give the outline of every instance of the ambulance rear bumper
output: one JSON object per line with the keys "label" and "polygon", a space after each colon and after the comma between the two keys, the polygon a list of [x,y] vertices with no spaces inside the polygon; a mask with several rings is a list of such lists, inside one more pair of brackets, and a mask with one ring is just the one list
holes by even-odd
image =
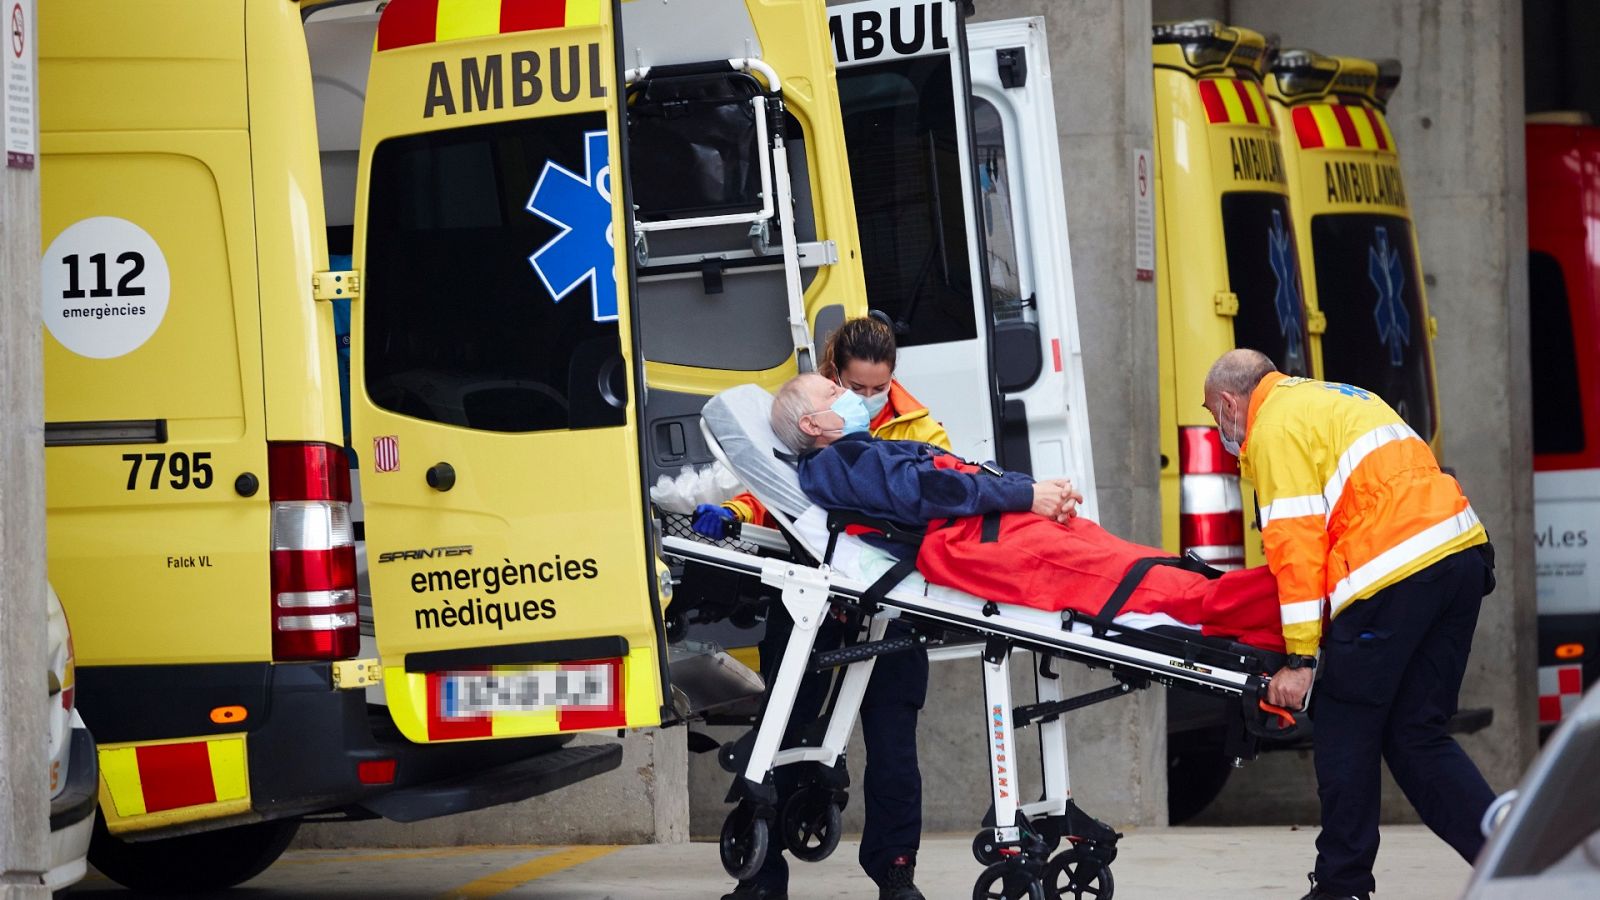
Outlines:
{"label": "ambulance rear bumper", "polygon": [[[385,707],[367,705],[364,690],[334,690],[327,663],[245,664],[182,666],[88,667],[79,670],[79,706],[101,745],[177,739],[203,740],[216,735],[246,733],[250,812],[129,832],[123,839],[142,840],[257,821],[295,817],[327,819],[383,817],[408,822],[523,800],[619,767],[622,747],[613,742],[566,747],[571,735],[424,745],[407,741],[394,726]],[[243,723],[212,724],[210,709],[239,704],[249,711]]]}

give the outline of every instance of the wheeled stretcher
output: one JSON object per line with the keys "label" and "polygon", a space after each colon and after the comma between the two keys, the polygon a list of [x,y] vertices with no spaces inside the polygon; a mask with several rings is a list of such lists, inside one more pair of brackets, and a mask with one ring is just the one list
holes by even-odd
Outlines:
{"label": "wheeled stretcher", "polygon": [[[1080,810],[1071,798],[1064,713],[1157,683],[1238,697],[1241,714],[1230,749],[1239,762],[1254,757],[1257,738],[1288,739],[1301,727],[1293,714],[1264,703],[1268,675],[1282,664],[1279,654],[1201,636],[1160,615],[1102,617],[1000,604],[927,582],[844,530],[860,517],[830,516],[807,500],[769,425],[772,396],[753,384],[724,391],[705,405],[700,426],[714,455],[733,470],[773,516],[782,534],[745,526],[742,541],[789,550],[788,559],[730,549],[676,536],[662,539],[668,557],[754,576],[777,591],[793,625],[756,729],[721,748],[720,761],[737,776],[728,798],[738,802],[722,828],[721,861],[733,877],[748,878],[762,866],[775,824],[783,844],[802,861],[824,859],[838,842],[846,776],[843,754],[877,656],[926,644],[932,660],[977,656],[982,660],[993,813],[974,841],[974,854],[987,866],[977,879],[973,897],[1111,897],[1110,866],[1120,834]],[[809,671],[842,669],[821,739],[786,748],[780,746],[803,679]],[[1025,803],[1018,777],[1016,729],[1036,726],[1042,755],[1042,797]],[[1108,670],[1117,684],[1082,696],[1067,698],[1052,664],[1059,659]],[[865,638],[835,649],[815,648],[823,618],[840,608],[860,615]],[[1037,658],[1035,703],[1013,706],[1010,666],[1014,650],[1031,650]],[[803,787],[780,804],[772,773],[783,766],[804,766]],[[911,625],[911,634],[885,640],[886,624],[896,617]],[[893,540],[895,525],[880,522],[881,530]]]}

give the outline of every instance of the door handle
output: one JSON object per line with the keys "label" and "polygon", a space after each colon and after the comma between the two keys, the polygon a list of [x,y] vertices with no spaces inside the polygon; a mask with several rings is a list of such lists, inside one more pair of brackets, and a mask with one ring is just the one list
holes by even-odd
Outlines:
{"label": "door handle", "polygon": [[447,492],[453,487],[456,481],[456,474],[454,468],[447,462],[439,462],[428,469],[425,476],[428,486],[440,492]]}

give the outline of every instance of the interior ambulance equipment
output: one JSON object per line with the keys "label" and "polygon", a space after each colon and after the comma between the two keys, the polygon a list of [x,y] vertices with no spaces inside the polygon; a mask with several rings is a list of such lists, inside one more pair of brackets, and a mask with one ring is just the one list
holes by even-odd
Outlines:
{"label": "interior ambulance equipment", "polygon": [[[1237,459],[1223,450],[1217,428],[1201,406],[1205,374],[1220,354],[1237,347],[1257,348],[1290,374],[1318,376],[1316,342],[1320,324],[1307,314],[1285,157],[1261,80],[1274,49],[1262,34],[1210,20],[1157,24],[1153,31],[1156,232],[1163,546],[1174,553],[1193,553],[1220,569],[1265,564],[1250,486],[1242,485]],[[1231,770],[1214,703],[1187,693],[1169,697],[1169,816],[1176,823],[1197,814],[1220,791]]]}
{"label": "interior ambulance equipment", "polygon": [[[304,817],[420,819],[522,799],[618,766],[619,744],[568,745],[575,732],[650,726],[693,707],[668,681],[662,613],[672,587],[656,557],[643,480],[701,457],[698,406],[727,382],[776,383],[809,365],[818,324],[865,311],[824,14],[817,0],[627,6],[628,58],[620,57],[617,3],[520,0],[194,0],[180,4],[184,28],[122,3],[66,0],[42,8],[44,253],[51,573],[80,633],[78,698],[100,737],[102,819],[91,860],[128,886],[199,890],[237,884],[272,863]],[[353,471],[345,462],[331,300],[351,300]],[[357,545],[370,562],[371,614],[357,601]],[[331,269],[329,253],[353,255],[354,269]]]}
{"label": "interior ambulance equipment", "polygon": [[1284,151],[1297,239],[1306,274],[1307,306],[1320,324],[1321,378],[1376,391],[1443,458],[1432,347],[1438,321],[1429,315],[1414,226],[1402,177],[1399,150],[1386,119],[1387,104],[1401,77],[1399,62],[1323,56],[1304,50],[1285,50],[1277,56],[1267,80],[1267,92]]}
{"label": "interior ambulance equipment", "polygon": [[1600,200],[1600,132],[1583,114],[1557,113],[1532,117],[1526,129],[1529,246],[1530,316],[1538,625],[1539,726],[1544,736],[1568,714],[1600,673],[1600,271],[1592,253],[1590,212]]}
{"label": "interior ambulance equipment", "polygon": [[[982,714],[991,775],[992,819],[974,840],[974,853],[985,866],[974,887],[973,897],[1061,897],[1092,884],[1095,896],[1111,897],[1110,867],[1120,835],[1073,803],[1067,769],[1065,713],[1159,682],[1233,698],[1239,706],[1229,744],[1240,761],[1253,757],[1257,737],[1288,735],[1300,726],[1293,715],[1263,703],[1268,677],[1283,661],[1277,653],[1200,638],[1198,631],[1153,629],[1105,606],[1097,617],[1003,604],[926,583],[870,550],[847,527],[862,524],[861,517],[830,515],[807,500],[793,467],[774,453],[782,448],[769,426],[772,395],[749,384],[722,393],[706,406],[703,424],[707,444],[769,509],[794,553],[788,560],[670,536],[662,542],[665,553],[755,577],[775,589],[795,622],[758,727],[722,747],[718,759],[736,778],[728,799],[739,802],[724,824],[719,844],[724,867],[736,878],[750,877],[778,841],[802,860],[819,861],[836,848],[841,829],[837,796],[846,779],[842,756],[877,655],[904,650],[944,633],[931,659],[982,656],[985,692]],[[822,739],[786,749],[779,746],[804,673],[840,669]],[[1035,802],[1019,781],[1016,729],[1037,724],[1043,761],[1044,795]],[[817,629],[832,607],[863,615],[865,637],[836,650],[813,651]],[[1054,666],[1059,659],[1108,669],[1118,684],[1080,697],[1066,698]],[[1037,703],[1012,707],[1010,661],[1015,650],[1031,650],[1037,657]],[[802,785],[779,810],[772,775],[775,768],[793,765]],[[897,616],[919,629],[912,637],[884,639],[886,621]],[[875,529],[897,540],[902,527],[880,522]]]}

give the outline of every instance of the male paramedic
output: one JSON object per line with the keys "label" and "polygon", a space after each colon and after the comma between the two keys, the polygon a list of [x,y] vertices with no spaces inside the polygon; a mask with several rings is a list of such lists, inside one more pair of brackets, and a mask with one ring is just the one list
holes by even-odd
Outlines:
{"label": "male paramedic", "polygon": [[1445,729],[1455,711],[1481,601],[1493,587],[1493,554],[1483,528],[1455,479],[1441,472],[1427,444],[1377,395],[1357,387],[1285,376],[1260,352],[1238,348],[1217,359],[1204,384],[1204,405],[1217,422],[1224,447],[1238,456],[1243,473],[1256,487],[1266,558],[1278,584],[1284,638],[1291,661],[1270,680],[1269,703],[1301,709],[1315,675],[1321,678],[1314,711],[1314,752],[1322,825],[1308,900],[1369,897],[1379,842],[1380,757],[1425,823],[1470,863],[1484,846],[1478,823],[1495,796],[1471,760]]}

